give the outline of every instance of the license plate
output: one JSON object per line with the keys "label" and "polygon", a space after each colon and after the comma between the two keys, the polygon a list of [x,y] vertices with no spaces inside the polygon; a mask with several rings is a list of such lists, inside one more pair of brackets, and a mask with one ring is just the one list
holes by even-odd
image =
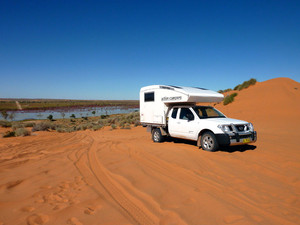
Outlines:
{"label": "license plate", "polygon": [[245,138],[247,139],[243,139],[243,143],[248,143],[252,140],[249,138]]}

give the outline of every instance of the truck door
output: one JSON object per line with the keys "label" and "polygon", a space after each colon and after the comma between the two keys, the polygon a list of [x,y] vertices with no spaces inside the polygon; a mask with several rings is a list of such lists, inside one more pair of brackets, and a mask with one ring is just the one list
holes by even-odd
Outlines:
{"label": "truck door", "polygon": [[177,137],[181,138],[194,140],[195,136],[196,136],[195,133],[197,129],[197,123],[195,120],[195,116],[192,111],[188,108],[183,107],[178,110],[175,120],[171,114],[171,119],[169,119],[169,132],[171,136]]}

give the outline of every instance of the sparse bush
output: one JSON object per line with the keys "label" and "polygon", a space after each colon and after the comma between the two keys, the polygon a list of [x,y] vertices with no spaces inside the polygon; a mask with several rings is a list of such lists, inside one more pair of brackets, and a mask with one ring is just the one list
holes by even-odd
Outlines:
{"label": "sparse bush", "polygon": [[237,95],[237,93],[234,93],[230,95],[225,97],[225,98],[223,102],[224,105],[226,105],[234,101],[234,99]]}
{"label": "sparse bush", "polygon": [[48,120],[53,121],[53,115],[50,114],[47,118]]}
{"label": "sparse bush", "polygon": [[66,132],[64,130],[64,128],[60,127],[59,128],[58,126],[55,130],[60,133]]}
{"label": "sparse bush", "polygon": [[36,124],[32,122],[28,122],[30,123],[26,123],[25,122],[24,127],[32,127]]}
{"label": "sparse bush", "polygon": [[243,89],[247,88],[252,85],[255,85],[257,81],[256,79],[252,78],[250,80],[246,81],[241,84],[237,85],[234,89],[234,90],[238,90],[239,91]]}
{"label": "sparse bush", "polygon": [[131,129],[131,128],[130,124],[127,123],[125,124],[120,128],[123,129]]}
{"label": "sparse bush", "polygon": [[15,131],[8,131],[3,134],[3,138],[12,137],[16,136],[15,135]]}
{"label": "sparse bush", "polygon": [[3,118],[6,120],[9,115],[6,110],[1,110],[0,112]]}
{"label": "sparse bush", "polygon": [[115,124],[111,124],[111,129],[116,129],[117,127],[117,125]]}
{"label": "sparse bush", "polygon": [[136,120],[135,122],[134,120],[134,126],[136,127],[141,125],[140,120]]}
{"label": "sparse bush", "polygon": [[73,114],[69,117],[72,118],[76,119],[74,118],[76,118],[75,114]]}
{"label": "sparse bush", "polygon": [[40,122],[42,123],[38,123],[33,126],[32,131],[32,132],[39,131],[49,131],[50,129],[54,130],[55,129],[55,125],[49,122]]}
{"label": "sparse bush", "polygon": [[92,128],[93,131],[96,131],[102,128],[104,126],[102,125],[97,124],[99,125],[94,125]]}
{"label": "sparse bush", "polygon": [[223,93],[228,92],[233,90],[231,88],[227,88],[229,89],[221,90],[217,91],[220,93]]}
{"label": "sparse bush", "polygon": [[17,128],[15,131],[15,136],[28,136],[32,133],[24,128]]}
{"label": "sparse bush", "polygon": [[12,127],[12,122],[1,120],[0,122],[0,126],[5,128]]}
{"label": "sparse bush", "polygon": [[109,115],[101,115],[101,117],[100,115],[101,119],[105,119],[109,117]]}
{"label": "sparse bush", "polygon": [[15,122],[13,123],[12,124],[12,128],[14,131],[19,128],[24,128],[24,125],[20,123]]}

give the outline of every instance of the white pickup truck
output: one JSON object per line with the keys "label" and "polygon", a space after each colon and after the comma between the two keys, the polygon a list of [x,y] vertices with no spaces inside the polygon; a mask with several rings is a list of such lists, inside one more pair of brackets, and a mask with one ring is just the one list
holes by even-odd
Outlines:
{"label": "white pickup truck", "polygon": [[140,89],[140,116],[141,124],[146,127],[152,134],[152,138],[154,142],[162,142],[166,136],[197,141],[197,146],[202,147],[203,150],[212,151],[218,150],[219,146],[234,145],[238,145],[252,143],[257,140],[257,133],[255,132],[252,124],[245,121],[228,118],[218,110],[210,106],[202,106],[195,103],[202,102],[217,102],[222,101],[224,97],[222,94],[209,90],[201,88],[183,87],[163,85],[151,85]]}

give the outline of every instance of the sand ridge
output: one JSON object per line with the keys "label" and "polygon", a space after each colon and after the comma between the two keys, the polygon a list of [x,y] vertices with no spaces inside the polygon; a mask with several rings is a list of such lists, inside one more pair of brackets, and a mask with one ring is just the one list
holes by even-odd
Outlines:
{"label": "sand ridge", "polygon": [[213,153],[203,151],[196,148],[196,143],[180,140],[172,140],[162,143],[153,143],[145,128],[137,127],[130,130],[111,130],[107,128],[97,131],[81,131],[72,133],[38,132],[35,136],[0,139],[0,224],[160,224],[164,225],[171,224],[300,224],[300,156],[298,144],[299,134],[295,131],[300,124],[297,114],[300,101],[300,84],[287,78],[280,78],[259,83],[240,92],[235,101],[227,106],[217,105],[215,106],[230,117],[252,121],[258,132],[258,142],[253,145],[243,147],[225,148]]}

